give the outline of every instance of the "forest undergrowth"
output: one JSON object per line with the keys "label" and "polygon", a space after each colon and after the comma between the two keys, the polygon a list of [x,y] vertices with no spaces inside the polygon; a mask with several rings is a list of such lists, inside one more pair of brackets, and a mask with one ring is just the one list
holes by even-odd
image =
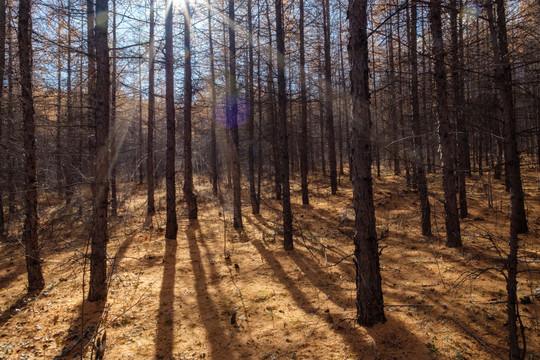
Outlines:
{"label": "forest undergrowth", "polygon": [[[146,194],[144,186],[121,184],[119,216],[110,220],[109,263],[110,286],[107,303],[84,303],[89,276],[88,246],[90,210],[85,205],[91,194],[82,194],[67,208],[53,193],[40,196],[42,258],[47,289],[37,296],[27,295],[24,250],[20,242],[21,214],[11,217],[8,241],[0,244],[0,359],[72,359],[80,355],[90,358],[94,339],[106,332],[105,359],[486,359],[507,358],[506,287],[503,272],[507,250],[509,227],[509,198],[500,179],[487,183],[488,176],[468,178],[469,216],[461,221],[463,248],[446,249],[440,175],[429,176],[434,237],[421,236],[418,195],[406,187],[404,178],[385,173],[374,181],[374,197],[387,322],[368,329],[355,324],[355,276],[352,256],[353,232],[352,187],[346,175],[341,175],[338,195],[331,195],[328,183],[319,176],[310,178],[310,206],[301,206],[299,178],[292,181],[295,246],[294,252],[283,251],[280,202],[264,196],[260,215],[251,215],[247,190],[243,192],[244,231],[232,228],[233,205],[231,191],[222,185],[221,197],[215,198],[205,177],[195,180],[199,204],[199,221],[188,221],[184,202],[180,202],[178,241],[165,241],[165,197],[163,185],[156,195],[157,215],[146,219]],[[533,168],[524,168],[523,181],[530,233],[520,236],[518,290],[519,310],[526,333],[528,359],[540,359],[539,303],[540,299],[540,197],[538,179]]]}

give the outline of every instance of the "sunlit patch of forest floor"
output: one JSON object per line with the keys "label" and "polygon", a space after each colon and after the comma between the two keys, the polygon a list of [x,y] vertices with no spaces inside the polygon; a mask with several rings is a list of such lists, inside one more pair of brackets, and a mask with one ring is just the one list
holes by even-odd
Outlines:
{"label": "sunlit patch of forest floor", "polygon": [[[119,216],[110,221],[110,289],[106,304],[82,303],[88,287],[89,262],[86,258],[91,212],[86,201],[79,216],[77,199],[67,207],[52,194],[41,196],[42,256],[47,289],[37,296],[27,296],[23,249],[20,243],[21,214],[11,217],[10,240],[0,245],[0,359],[30,359],[91,357],[93,335],[107,331],[105,359],[496,359],[498,354],[507,359],[504,262],[509,230],[509,196],[500,180],[493,180],[492,208],[488,208],[489,187],[486,175],[468,178],[469,216],[462,221],[463,249],[446,249],[440,175],[429,176],[434,237],[421,236],[418,194],[406,188],[404,178],[385,173],[373,182],[387,322],[368,329],[355,324],[355,273],[351,256],[353,227],[351,204],[352,190],[346,175],[341,175],[338,195],[330,195],[329,182],[318,177],[310,178],[310,206],[302,206],[298,178],[293,180],[293,204],[296,250],[288,253],[282,249],[280,203],[270,197],[272,186],[266,183],[260,215],[252,216],[246,184],[243,190],[244,231],[232,229],[232,190],[223,186],[221,199],[212,196],[209,183],[203,178],[196,182],[199,204],[199,221],[188,222],[184,202],[178,204],[179,231],[177,241],[164,241],[165,206],[163,182],[157,197],[158,213],[151,219],[146,218],[146,193],[143,185],[122,184]],[[520,269],[518,289],[521,319],[526,329],[528,359],[540,358],[539,308],[540,294],[540,198],[537,175],[533,169],[525,169],[523,178],[530,233],[520,237]]]}

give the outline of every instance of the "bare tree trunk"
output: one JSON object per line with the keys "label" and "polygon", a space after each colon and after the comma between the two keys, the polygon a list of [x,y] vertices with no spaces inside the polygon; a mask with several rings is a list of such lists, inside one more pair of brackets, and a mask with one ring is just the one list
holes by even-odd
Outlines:
{"label": "bare tree trunk", "polygon": [[527,220],[524,205],[524,197],[521,178],[520,167],[520,159],[517,145],[515,112],[512,85],[512,71],[509,56],[508,43],[506,29],[506,18],[504,1],[500,0],[496,0],[496,21],[493,20],[493,12],[491,0],[487,0],[487,8],[492,46],[494,54],[495,66],[495,83],[499,93],[499,99],[503,110],[504,130],[504,144],[505,172],[510,188],[511,205],[512,209],[511,214],[511,221],[517,234],[528,232]]}
{"label": "bare tree trunk", "polygon": [[284,250],[294,250],[293,239],[292,216],[291,206],[289,175],[289,161],[288,138],[287,124],[286,105],[287,100],[286,89],[285,64],[285,43],[283,25],[283,16],[282,12],[283,5],[282,0],[275,0],[276,22],[277,63],[278,73],[278,117],[280,122],[281,170],[281,175],[283,194],[282,206],[283,212],[284,240]]}
{"label": "bare tree trunk", "polygon": [[[399,141],[398,136],[398,129],[397,125],[398,123],[397,114],[396,99],[392,97],[390,100],[390,112],[389,116],[390,118],[392,138],[391,137],[392,144],[390,147],[391,155],[393,158],[394,175],[399,175],[400,173]],[[388,43],[389,71],[389,86],[391,94],[396,94],[397,91],[396,86],[395,63],[394,58],[394,47],[393,24],[392,20],[388,23],[389,29]],[[390,13],[392,13],[392,9],[390,9]]]}
{"label": "bare tree trunk", "polygon": [[[59,44],[57,48],[57,93],[56,116],[55,142],[56,147],[55,152],[56,174],[56,181],[57,193],[59,197],[62,195],[63,185],[63,177],[62,154],[63,156],[62,141],[63,118],[62,111],[62,58],[63,58],[61,42],[62,32],[61,33],[62,25],[59,20],[57,31],[57,37]],[[58,16],[60,20],[60,10]]]}
{"label": "bare tree trunk", "polygon": [[[95,15],[94,0],[87,0],[87,23],[88,51],[87,49],[88,57],[88,78],[87,82],[88,86],[88,103],[87,118],[88,122],[87,126],[88,134],[88,148],[92,150],[95,146],[95,141],[93,131],[94,131],[96,119],[95,118],[96,88],[96,56],[95,33]],[[89,151],[88,167],[92,173],[95,163],[95,155],[94,151]],[[95,191],[93,182],[92,184],[92,193]]]}
{"label": "bare tree trunk", "polygon": [[302,201],[303,205],[309,205],[308,174],[308,164],[307,143],[308,139],[307,128],[307,93],[306,84],[305,61],[305,29],[304,0],[300,0],[299,6],[300,18],[299,28],[300,44],[300,66],[301,106],[301,127],[300,154],[301,187],[302,195]]}
{"label": "bare tree trunk", "polygon": [[507,315],[509,360],[525,359],[525,341],[523,337],[523,349],[519,348],[518,327],[517,278],[519,241],[518,234],[528,232],[528,227],[525,212],[520,170],[520,160],[517,145],[515,112],[513,98],[511,64],[510,65],[506,25],[505,2],[501,0],[495,0],[496,7],[496,22],[494,19],[492,0],[487,0],[486,5],[490,30],[495,63],[495,83],[498,89],[503,112],[504,126],[504,152],[507,168],[506,174],[510,187],[510,203],[511,201],[509,252],[507,263],[508,268],[507,283]]}
{"label": "bare tree trunk", "polygon": [[371,165],[371,122],[369,92],[368,48],[367,25],[367,0],[350,0],[348,11],[350,35],[348,49],[350,65],[352,110],[352,143],[351,153],[353,192],[355,215],[355,238],[354,236],[357,294],[356,298],[357,312],[357,321],[360,325],[371,326],[385,321],[379,262],[379,256],[373,200]]}
{"label": "bare tree trunk", "polygon": [[418,193],[420,198],[421,218],[422,234],[425,236],[432,236],[431,223],[431,213],[428,195],[428,185],[425,172],[424,159],[424,151],[420,121],[418,86],[418,65],[417,42],[417,0],[412,0],[411,9],[411,17],[410,28],[409,45],[411,68],[411,96],[412,118],[412,126],[414,139],[414,151]]}
{"label": "bare tree trunk", "polygon": [[150,0],[150,11],[149,56],[149,78],[148,82],[149,86],[148,91],[148,118],[147,149],[147,215],[154,215],[156,211],[154,194],[155,186],[154,151],[154,138],[155,116],[155,95],[154,91],[155,75],[154,65],[155,61],[155,5],[154,0]]}
{"label": "bare tree trunk", "polygon": [[[13,94],[14,96],[13,85],[14,81],[13,76],[14,69],[13,64],[14,52],[12,47],[13,41],[11,21],[12,20],[11,11],[9,12],[7,33],[8,41],[8,56],[9,54],[7,71],[8,83],[7,116],[7,143],[9,146],[13,146],[13,134],[15,133],[14,118],[14,103]],[[15,192],[16,192],[14,179],[15,163],[15,157],[12,151],[10,151],[7,156],[8,162],[7,178],[8,200],[8,211],[10,214],[14,214],[16,210],[15,205]]]}
{"label": "bare tree trunk", "polygon": [[456,193],[457,193],[454,166],[454,141],[447,111],[447,94],[446,73],[444,61],[444,53],[441,12],[441,0],[430,0],[430,16],[433,41],[434,70],[436,87],[436,109],[438,117],[438,123],[439,127],[438,131],[442,154],[441,157],[443,177],[443,184],[445,203],[445,218],[447,237],[447,241],[446,245],[449,247],[462,247]]}
{"label": "bare tree trunk", "polygon": [[67,38],[67,71],[66,94],[66,104],[67,112],[66,116],[67,134],[67,138],[65,143],[66,147],[64,170],[65,178],[65,188],[66,204],[70,204],[73,196],[73,192],[74,182],[73,178],[74,170],[74,161],[73,157],[74,151],[74,130],[75,124],[73,110],[73,100],[72,77],[72,55],[71,51],[72,43],[72,32],[71,25],[72,21],[71,14],[72,1],[69,0],[67,6],[67,29],[68,33]]}
{"label": "bare tree trunk", "polygon": [[88,301],[104,301],[107,296],[107,244],[108,240],[107,225],[109,178],[109,149],[110,81],[108,35],[108,0],[96,0],[96,18],[101,19],[95,28],[96,64],[96,89],[95,120],[96,162],[94,182],[93,211],[93,221],[89,292]]}
{"label": "bare tree trunk", "polygon": [[[2,84],[0,87],[0,143],[5,144],[9,143],[4,139],[4,135],[3,131],[4,127],[5,119],[3,115],[3,99],[5,63],[6,28],[6,0],[0,0],[0,80]],[[5,179],[6,170],[3,165],[0,169],[3,175],[1,179],[2,183],[2,189],[0,189],[0,240],[3,240],[5,232],[4,204],[3,200],[6,177]],[[0,157],[5,160],[7,157],[2,148],[0,148]]]}
{"label": "bare tree trunk", "polygon": [[255,186],[255,175],[254,152],[254,119],[255,115],[254,100],[254,71],[253,48],[253,31],[252,8],[252,0],[248,0],[248,79],[247,86],[249,106],[248,125],[248,176],[250,191],[250,196],[252,211],[253,214],[259,214],[260,207]]}
{"label": "bare tree trunk", "polygon": [[193,98],[192,81],[191,50],[191,14],[189,5],[186,1],[184,12],[184,47],[185,51],[184,74],[184,186],[183,188],[184,196],[188,209],[188,218],[193,220],[197,218],[198,212],[196,195],[194,193],[193,177],[192,154],[192,96]]}
{"label": "bare tree trunk", "polygon": [[111,188],[111,215],[116,218],[117,214],[118,203],[117,198],[117,169],[116,165],[117,149],[116,139],[117,129],[116,115],[117,101],[117,53],[116,49],[117,45],[117,33],[116,4],[116,0],[112,0],[113,9],[112,16],[113,23],[112,26],[112,59],[111,63],[112,67],[111,80],[111,89],[110,126],[112,130],[111,142],[110,146],[111,152],[111,166],[112,166],[110,178]]}
{"label": "bare tree trunk", "polygon": [[466,193],[466,181],[467,167],[469,152],[468,135],[464,118],[463,105],[464,107],[463,88],[462,75],[460,72],[460,53],[463,52],[462,46],[458,40],[458,12],[460,12],[457,4],[458,0],[452,0],[450,3],[451,43],[451,53],[452,69],[451,74],[453,93],[454,107],[453,111],[455,120],[457,145],[456,152],[457,183],[458,187],[459,203],[459,213],[461,218],[465,218],[468,214],[467,198]]}
{"label": "bare tree trunk", "polygon": [[211,2],[208,0],[208,21],[209,41],[210,63],[211,89],[212,108],[211,115],[212,116],[211,123],[211,138],[210,161],[213,194],[217,196],[218,186],[218,178],[217,155],[216,126],[216,122],[215,115],[213,110],[216,103],[216,92],[215,87],[216,77],[215,72],[213,39],[212,35]]}
{"label": "bare tree trunk", "polygon": [[236,80],[236,41],[235,4],[234,0],[229,0],[229,8],[228,10],[229,20],[229,91],[227,113],[228,121],[231,137],[230,151],[232,163],[233,193],[233,202],[234,214],[233,225],[235,229],[239,229],[243,228],[242,218],[241,195],[241,174],[239,154],[238,113],[238,94]]}
{"label": "bare tree trunk", "polygon": [[337,194],[337,175],[336,152],[334,124],[333,99],[332,74],[331,64],[330,43],[330,23],[329,0],[323,0],[323,14],[324,46],[325,70],[325,120],[328,139],[329,161],[329,167],[331,186],[331,194]]}
{"label": "bare tree trunk", "polygon": [[166,8],[165,31],[165,61],[166,83],[166,106],[167,128],[166,163],[166,197],[167,207],[166,238],[170,240],[175,240],[177,236],[178,225],[177,221],[176,208],[175,168],[175,160],[176,142],[175,133],[176,129],[175,118],[174,95],[174,73],[173,64],[174,60],[173,47],[173,0],[167,0]]}
{"label": "bare tree trunk", "polygon": [[21,95],[21,103],[23,119],[24,146],[25,154],[25,215],[23,235],[23,241],[25,248],[26,265],[28,274],[28,292],[41,291],[44,287],[44,280],[41,267],[41,262],[38,241],[38,209],[37,184],[35,130],[33,93],[32,86],[32,47],[31,0],[19,0],[19,9],[18,35],[19,51]]}

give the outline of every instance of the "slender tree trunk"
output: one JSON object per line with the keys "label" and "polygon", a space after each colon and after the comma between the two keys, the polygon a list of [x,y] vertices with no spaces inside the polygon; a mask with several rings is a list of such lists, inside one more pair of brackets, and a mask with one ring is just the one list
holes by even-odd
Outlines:
{"label": "slender tree trunk", "polygon": [[255,116],[254,97],[254,70],[253,47],[253,31],[252,8],[252,0],[248,0],[248,79],[247,86],[249,106],[248,125],[248,176],[250,191],[250,196],[252,211],[253,214],[258,214],[260,206],[258,200],[255,184],[254,144],[254,120]]}
{"label": "slender tree trunk", "polygon": [[357,312],[357,321],[360,325],[371,326],[385,321],[379,262],[379,256],[373,200],[371,165],[371,150],[370,135],[372,126],[370,112],[368,55],[367,18],[367,0],[350,0],[348,11],[350,37],[348,47],[350,65],[352,110],[352,143],[351,153],[353,192],[355,215],[355,234],[354,238],[357,294],[356,298]]}
{"label": "slender tree trunk", "polygon": [[331,194],[337,194],[337,175],[336,152],[334,124],[333,99],[332,74],[330,47],[330,23],[329,0],[323,0],[323,13],[324,47],[325,69],[325,121],[328,140],[329,160],[329,167],[331,186]]}
{"label": "slender tree trunk", "polygon": [[510,189],[511,207],[511,221],[514,227],[514,231],[519,234],[528,232],[527,220],[524,205],[524,197],[521,178],[520,167],[520,160],[517,143],[515,109],[513,97],[512,80],[512,71],[509,56],[508,43],[506,29],[506,24],[505,5],[503,0],[496,0],[496,27],[493,19],[492,0],[487,0],[490,31],[495,63],[495,83],[499,93],[499,98],[502,106],[504,125],[504,144],[505,174],[507,178]]}
{"label": "slender tree trunk", "polygon": [[[398,125],[397,112],[396,99],[393,97],[390,98],[390,114],[389,114],[391,126],[392,144],[390,148],[391,154],[393,161],[394,175],[399,175],[400,173],[399,141],[398,137],[398,130],[397,123]],[[394,50],[393,27],[393,21],[391,20],[388,25],[389,27],[388,46],[389,68],[389,80],[390,86],[389,86],[391,94],[396,94],[397,91],[396,86],[395,63],[394,58]],[[392,9],[390,9],[390,13],[392,13]]]}
{"label": "slender tree trunk", "polygon": [[[96,56],[95,33],[95,15],[94,0],[87,0],[87,21],[88,51],[87,49],[88,57],[88,78],[87,82],[88,86],[88,102],[87,117],[88,123],[87,128],[89,141],[88,148],[92,150],[95,146],[95,141],[93,132],[96,124],[95,113],[94,109],[96,100]],[[88,167],[92,173],[95,164],[95,155],[94,151],[89,151]],[[92,184],[92,192],[95,191],[93,182]]]}
{"label": "slender tree trunk", "polygon": [[23,241],[25,248],[26,265],[28,274],[28,292],[41,291],[44,287],[44,280],[41,267],[40,251],[38,241],[38,207],[37,184],[35,130],[33,93],[32,86],[32,34],[31,11],[31,0],[19,0],[19,7],[18,37],[19,49],[20,78],[21,92],[21,102],[23,121],[25,160],[25,216],[23,234]]}
{"label": "slender tree trunk", "polygon": [[216,122],[214,110],[214,107],[216,103],[216,77],[215,72],[213,39],[212,34],[211,1],[208,0],[208,21],[209,41],[210,63],[211,89],[212,110],[211,113],[212,118],[211,121],[211,138],[210,161],[213,194],[216,196],[218,189],[218,177],[217,154],[216,127]]}
{"label": "slender tree trunk", "polygon": [[74,149],[74,130],[75,124],[73,110],[73,100],[72,77],[72,55],[71,51],[72,43],[72,32],[71,25],[72,21],[71,14],[72,1],[69,0],[67,6],[67,32],[68,30],[67,39],[67,71],[66,94],[66,105],[67,111],[66,122],[67,128],[66,151],[66,157],[64,166],[65,182],[65,188],[66,204],[70,204],[72,200],[74,183],[73,177],[74,171],[74,161],[73,157]]}
{"label": "slender tree trunk", "polygon": [[154,215],[156,211],[154,194],[155,186],[154,151],[154,139],[155,117],[155,95],[154,91],[155,81],[155,69],[154,65],[155,61],[155,4],[154,0],[150,0],[150,11],[149,56],[149,78],[148,82],[149,86],[148,91],[148,119],[147,150],[147,215]]}
{"label": "slender tree trunk", "polygon": [[[12,47],[13,41],[11,21],[12,16],[9,14],[7,28],[8,46],[8,56],[9,54],[7,71],[8,83],[7,116],[7,142],[8,146],[12,147],[14,143],[13,136],[15,132],[14,117],[14,101],[13,97],[14,93],[13,88],[13,71],[14,69],[13,64],[14,52]],[[8,162],[7,178],[8,200],[8,210],[9,214],[13,214],[16,212],[15,203],[15,194],[16,192],[14,179],[15,165],[15,157],[12,151],[9,151],[7,156]]]}
{"label": "slender tree trunk", "polygon": [[[3,99],[5,63],[6,27],[6,0],[0,0],[0,80],[2,84],[0,88],[0,143],[5,144],[9,144],[4,138],[3,128],[4,129],[5,118],[3,115]],[[2,181],[2,189],[0,189],[0,239],[3,239],[5,232],[4,204],[3,200],[6,177],[5,179],[6,170],[2,165],[0,168],[3,174],[0,180]],[[4,160],[6,157],[4,151],[0,147],[0,155]]]}
{"label": "slender tree trunk", "polygon": [[101,19],[95,28],[96,64],[96,89],[95,120],[96,162],[94,182],[93,211],[93,223],[92,236],[90,280],[88,301],[104,301],[107,296],[107,245],[108,239],[107,228],[109,166],[109,158],[110,84],[109,61],[108,32],[108,0],[96,0],[96,18]]}
{"label": "slender tree trunk", "polygon": [[111,173],[110,177],[111,189],[111,215],[116,218],[117,214],[118,203],[117,196],[117,170],[116,166],[117,148],[116,138],[117,130],[116,112],[117,104],[117,53],[116,49],[117,45],[117,33],[116,4],[116,0],[112,0],[113,9],[112,16],[113,23],[112,26],[112,55],[111,66],[112,70],[111,77],[111,89],[110,126],[112,130],[111,143],[110,147],[111,151]]}
{"label": "slender tree trunk", "polygon": [[58,20],[57,38],[59,42],[57,49],[57,93],[56,116],[55,142],[56,148],[55,156],[56,170],[56,184],[58,197],[61,197],[63,188],[63,177],[62,154],[63,156],[62,141],[63,118],[62,111],[62,63],[63,53],[61,44],[62,30],[61,17],[59,12],[58,15],[59,22]]}
{"label": "slender tree trunk", "polygon": [[428,185],[425,172],[424,159],[424,151],[420,121],[418,86],[418,65],[417,42],[417,0],[412,0],[411,9],[411,19],[410,28],[409,45],[411,68],[411,96],[412,118],[412,126],[414,139],[414,151],[418,193],[420,198],[421,218],[422,234],[425,236],[432,236],[431,224],[430,205],[428,195]]}
{"label": "slender tree trunk", "polygon": [[229,0],[229,58],[229,93],[228,100],[229,106],[227,107],[228,113],[228,128],[230,129],[231,143],[230,145],[231,149],[230,153],[232,158],[233,198],[233,202],[234,214],[233,225],[235,229],[239,229],[243,228],[242,217],[241,192],[241,172],[239,154],[238,110],[238,94],[236,80],[236,34],[235,11],[235,0]]}
{"label": "slender tree trunk", "polygon": [[461,45],[458,40],[458,12],[460,11],[457,4],[459,0],[451,0],[450,5],[451,41],[451,53],[452,69],[451,74],[453,93],[454,107],[453,112],[455,121],[457,146],[456,151],[456,170],[459,200],[459,214],[461,218],[467,217],[468,213],[466,189],[467,160],[469,156],[469,152],[468,135],[464,118],[463,105],[464,107],[463,88],[462,75],[460,69],[461,65],[460,60],[460,54],[463,50]]}
{"label": "slender tree trunk", "polygon": [[447,94],[446,73],[444,61],[444,52],[442,28],[441,7],[441,0],[430,0],[430,16],[433,45],[432,49],[434,58],[434,69],[436,88],[436,109],[438,117],[438,127],[439,139],[442,153],[441,157],[443,176],[443,186],[445,202],[445,218],[447,237],[447,247],[462,247],[456,193],[457,193],[454,166],[454,150],[453,152],[454,141],[447,111]]}
{"label": "slender tree trunk", "polygon": [[190,18],[191,14],[189,5],[186,1],[184,12],[184,28],[185,26],[184,39],[185,58],[184,63],[184,186],[183,188],[184,196],[188,209],[188,218],[193,220],[197,218],[198,212],[196,195],[194,193],[193,177],[192,154],[192,96],[193,98],[192,81],[191,50],[191,23]]}
{"label": "slender tree trunk", "polygon": [[282,206],[283,212],[284,242],[284,250],[294,250],[293,239],[292,216],[291,206],[289,175],[289,160],[288,137],[286,107],[287,98],[286,89],[285,64],[285,42],[283,26],[283,0],[275,0],[276,22],[277,65],[278,71],[278,117],[280,122],[281,170],[281,175],[283,194]]}
{"label": "slender tree trunk", "polygon": [[166,163],[166,194],[167,210],[166,233],[166,238],[170,240],[175,240],[177,236],[178,225],[177,221],[176,208],[175,168],[175,162],[176,140],[175,134],[176,130],[175,117],[174,94],[174,73],[173,34],[173,0],[167,0],[166,7],[165,32],[165,61],[166,83],[166,106],[167,128]]}
{"label": "slender tree trunk", "polygon": [[305,205],[309,205],[308,174],[308,164],[307,143],[308,139],[307,128],[307,93],[306,84],[305,61],[305,29],[304,0],[300,0],[299,6],[300,18],[299,28],[300,44],[300,80],[301,92],[300,96],[301,106],[301,127],[300,154],[301,187],[302,195],[302,203]]}
{"label": "slender tree trunk", "polygon": [[511,201],[509,252],[508,258],[507,293],[507,321],[509,353],[509,360],[525,359],[525,349],[521,350],[519,346],[518,329],[517,323],[518,319],[517,286],[518,257],[519,241],[518,234],[528,232],[528,227],[525,212],[520,170],[520,161],[516,137],[516,124],[512,85],[512,72],[509,55],[506,25],[505,2],[501,0],[495,0],[496,8],[496,21],[494,21],[493,6],[491,0],[487,0],[487,11],[495,63],[495,82],[498,89],[503,112],[504,126],[504,151],[507,168],[506,174],[510,187],[510,203]]}

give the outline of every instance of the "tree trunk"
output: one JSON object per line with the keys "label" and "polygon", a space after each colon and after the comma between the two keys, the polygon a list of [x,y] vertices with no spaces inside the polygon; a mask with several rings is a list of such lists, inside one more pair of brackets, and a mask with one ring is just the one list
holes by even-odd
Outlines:
{"label": "tree trunk", "polygon": [[422,234],[425,236],[432,236],[431,224],[430,205],[428,195],[428,185],[426,177],[424,162],[424,151],[420,121],[418,86],[418,65],[417,42],[417,0],[412,0],[411,9],[411,19],[410,28],[409,45],[411,68],[411,94],[412,122],[415,164],[417,181],[417,187],[420,200]]}
{"label": "tree trunk", "polygon": [[350,0],[348,11],[350,37],[348,47],[350,66],[352,110],[352,126],[351,153],[353,192],[355,215],[355,238],[354,236],[357,294],[356,298],[357,312],[357,321],[360,325],[371,326],[385,321],[379,262],[379,255],[374,212],[371,167],[371,146],[370,142],[371,130],[368,59],[367,14],[367,0]]}
{"label": "tree trunk", "polygon": [[463,52],[462,44],[459,43],[458,36],[458,13],[461,9],[458,9],[457,0],[452,0],[450,3],[451,43],[451,54],[452,69],[451,74],[453,93],[454,107],[453,111],[456,130],[456,138],[457,142],[456,155],[457,181],[459,200],[459,216],[463,218],[467,217],[468,213],[466,190],[466,175],[468,171],[467,167],[469,155],[469,150],[468,135],[464,118],[464,113],[463,109],[464,105],[462,73],[461,72],[460,53]]}
{"label": "tree trunk", "polygon": [[93,223],[92,236],[90,280],[88,301],[104,301],[107,296],[107,243],[108,239],[107,228],[109,165],[109,149],[110,81],[108,35],[108,0],[96,0],[96,18],[101,19],[95,28],[96,64],[96,102],[94,106],[95,112],[95,146],[96,161],[94,181],[93,210]]}
{"label": "tree trunk", "polygon": [[155,184],[154,153],[154,138],[155,116],[155,96],[154,92],[155,80],[155,72],[154,68],[155,56],[155,5],[154,0],[150,0],[150,18],[149,51],[149,78],[148,82],[149,86],[148,91],[148,113],[147,156],[147,215],[154,215],[156,211],[155,206],[155,200],[154,196]]}
{"label": "tree trunk", "polygon": [[457,193],[454,166],[454,139],[452,135],[452,131],[448,117],[446,73],[444,61],[444,52],[442,28],[441,7],[441,0],[430,0],[430,16],[433,45],[432,49],[434,58],[434,69],[436,89],[436,109],[438,117],[438,131],[442,154],[441,156],[443,181],[446,233],[447,231],[447,241],[446,245],[449,247],[462,247],[456,193]]}
{"label": "tree trunk", "polygon": [[300,0],[299,6],[300,18],[299,28],[300,44],[300,80],[301,92],[300,96],[301,106],[301,127],[300,154],[301,189],[302,193],[302,201],[303,205],[309,205],[308,176],[307,133],[307,93],[306,84],[305,61],[305,34],[304,25],[305,21],[304,8],[304,0]]}
{"label": "tree trunk", "polygon": [[252,211],[253,214],[259,214],[259,210],[260,206],[258,200],[255,184],[254,144],[254,120],[255,116],[254,97],[254,71],[253,48],[253,31],[252,8],[252,0],[248,0],[248,79],[247,86],[249,106],[248,125],[248,176],[250,191],[250,196]]}
{"label": "tree trunk", "polygon": [[505,174],[510,188],[511,208],[511,221],[517,234],[528,232],[527,220],[524,205],[524,197],[521,178],[520,167],[520,159],[517,144],[515,110],[514,105],[512,83],[512,71],[509,56],[508,43],[506,29],[506,24],[505,5],[503,0],[496,0],[496,25],[493,16],[492,1],[487,0],[487,8],[492,46],[494,54],[495,66],[495,83],[499,93],[499,99],[502,107],[504,124],[504,144]]}
{"label": "tree trunk", "polygon": [[278,71],[278,117],[280,122],[281,170],[281,175],[283,195],[282,206],[283,211],[284,247],[285,250],[294,250],[293,239],[292,216],[291,206],[289,175],[289,161],[288,138],[286,107],[287,96],[286,91],[285,62],[285,43],[283,25],[283,16],[282,12],[283,5],[282,0],[275,0],[276,22],[277,63]]}
{"label": "tree trunk", "polygon": [[227,120],[231,138],[230,143],[230,151],[232,167],[233,189],[233,202],[234,214],[233,225],[235,229],[243,229],[242,216],[241,193],[241,172],[239,154],[238,108],[238,94],[236,80],[236,36],[235,9],[235,4],[234,0],[229,0],[229,58],[229,91],[227,111]]}
{"label": "tree trunk", "polygon": [[193,220],[197,218],[197,199],[194,193],[193,177],[192,154],[192,96],[193,98],[192,81],[191,50],[191,36],[190,7],[186,1],[184,12],[184,25],[185,29],[184,36],[185,61],[184,64],[184,186],[183,188],[184,196],[188,209],[188,218]]}
{"label": "tree trunk", "polygon": [[[0,0],[0,82],[4,83],[5,62],[6,28],[6,0]],[[6,179],[3,174],[1,179],[2,183],[2,189],[0,189],[0,240],[3,240],[5,232],[4,204],[3,200],[5,184]],[[3,84],[0,88],[0,142],[3,144],[9,144],[5,141],[3,132],[5,119],[2,112],[3,104],[3,93],[4,87]],[[0,148],[0,155],[3,159],[7,158],[4,153],[3,149]],[[7,172],[3,165],[0,169],[4,175]]]}
{"label": "tree trunk", "polygon": [[175,117],[174,92],[174,73],[173,34],[173,0],[168,0],[166,6],[165,33],[165,61],[166,83],[166,106],[167,128],[166,161],[166,201],[167,205],[166,238],[170,240],[175,240],[177,236],[178,225],[177,221],[176,208],[175,168],[175,161],[176,141],[175,134],[176,130]]}
{"label": "tree trunk", "polygon": [[32,45],[31,0],[20,0],[19,5],[18,40],[19,48],[21,99],[23,122],[25,161],[25,216],[23,234],[23,242],[25,246],[26,265],[28,274],[28,292],[41,291],[44,287],[44,280],[41,267],[40,251],[38,243],[38,207],[37,184],[35,130],[33,93],[32,86]]}
{"label": "tree trunk", "polygon": [[117,128],[116,118],[117,98],[117,54],[116,50],[117,42],[117,33],[116,29],[117,25],[116,12],[116,0],[112,0],[113,10],[112,15],[113,19],[112,30],[112,58],[111,63],[112,67],[111,80],[111,101],[110,126],[112,130],[111,143],[110,147],[111,151],[111,158],[112,166],[110,179],[111,187],[111,215],[116,218],[117,214],[118,203],[117,198],[117,170],[116,166],[117,148],[116,140]]}
{"label": "tree trunk", "polygon": [[329,163],[329,169],[331,185],[331,194],[337,194],[337,175],[336,152],[334,124],[333,101],[332,73],[330,47],[330,23],[329,0],[323,0],[323,19],[324,41],[325,74],[325,120],[328,139]]}
{"label": "tree trunk", "polygon": [[215,84],[216,80],[214,58],[214,52],[212,32],[212,21],[211,17],[212,11],[210,0],[208,0],[208,20],[209,42],[210,61],[211,91],[212,110],[211,113],[212,118],[211,121],[211,138],[210,161],[212,184],[212,190],[215,197],[217,195],[218,187],[218,179],[217,156],[216,125],[214,109],[216,102],[216,95]]}

